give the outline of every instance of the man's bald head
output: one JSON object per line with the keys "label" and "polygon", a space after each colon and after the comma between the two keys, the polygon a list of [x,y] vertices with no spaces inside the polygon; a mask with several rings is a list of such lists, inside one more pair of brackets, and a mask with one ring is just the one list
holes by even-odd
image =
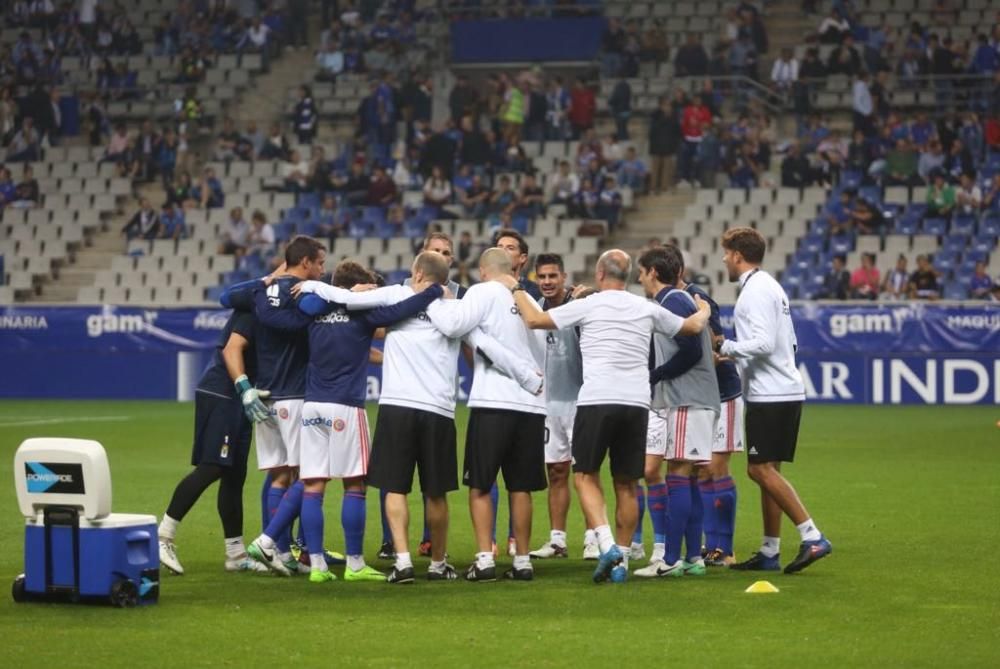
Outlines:
{"label": "man's bald head", "polygon": [[432,251],[423,251],[415,257],[411,272],[415,281],[424,280],[439,284],[443,284],[447,282],[449,278],[449,264],[447,259],[439,253]]}
{"label": "man's bald head", "polygon": [[596,279],[599,284],[603,283],[612,284],[620,283],[622,284],[627,283],[631,274],[632,265],[632,261],[629,255],[620,249],[612,249],[605,252],[599,257],[596,270]]}
{"label": "man's bald head", "polygon": [[484,251],[479,260],[480,275],[483,280],[491,280],[503,275],[508,275],[512,273],[512,268],[511,259],[508,253],[503,249],[494,247]]}

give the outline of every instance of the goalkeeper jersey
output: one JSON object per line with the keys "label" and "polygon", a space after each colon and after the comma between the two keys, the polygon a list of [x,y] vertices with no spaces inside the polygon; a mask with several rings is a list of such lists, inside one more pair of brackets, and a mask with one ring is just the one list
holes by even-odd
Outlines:
{"label": "goalkeeper jersey", "polygon": [[234,311],[228,320],[213,352],[211,361],[199,380],[196,391],[227,398],[235,398],[234,382],[228,373],[222,353],[232,334],[238,334],[250,342],[243,354],[244,370],[251,384],[255,382],[257,374],[257,363],[255,349],[257,323],[253,314],[245,311]]}

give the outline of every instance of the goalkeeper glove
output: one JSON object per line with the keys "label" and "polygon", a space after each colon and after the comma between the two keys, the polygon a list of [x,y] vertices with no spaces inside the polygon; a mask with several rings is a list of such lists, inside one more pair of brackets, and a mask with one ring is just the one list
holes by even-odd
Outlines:
{"label": "goalkeeper glove", "polygon": [[259,390],[252,387],[246,375],[245,374],[237,378],[234,384],[237,393],[241,400],[245,414],[250,421],[257,423],[270,419],[270,414],[269,410],[265,405],[262,400],[270,396],[270,392],[266,390]]}

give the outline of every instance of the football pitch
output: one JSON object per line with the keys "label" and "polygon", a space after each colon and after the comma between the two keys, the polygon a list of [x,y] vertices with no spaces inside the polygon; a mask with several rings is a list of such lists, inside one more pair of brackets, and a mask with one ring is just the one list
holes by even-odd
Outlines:
{"label": "football pitch", "polygon": [[[160,604],[130,611],[105,607],[14,603],[7,592],[0,595],[0,652],[7,667],[229,666],[478,667],[646,666],[833,667],[874,666],[1000,666],[1000,566],[994,550],[1000,541],[1000,412],[996,407],[805,407],[797,463],[785,469],[835,550],[832,556],[798,575],[767,574],[781,593],[768,595],[744,594],[755,575],[712,569],[706,577],[593,585],[589,578],[594,563],[581,561],[582,519],[575,501],[570,517],[571,560],[537,561],[534,583],[417,583],[412,586],[335,582],[316,586],[305,579],[223,573],[221,532],[212,487],[180,527],[177,541],[186,576],[161,575]],[[111,462],[115,512],[162,514],[176,483],[188,470],[194,405],[162,402],[0,402],[0,461],[10,468],[17,444],[32,435],[95,438],[104,444]],[[5,588],[22,569],[23,526],[9,474],[3,476],[7,489],[0,494],[0,572]],[[734,469],[740,491],[736,543],[738,558],[755,549],[760,539],[759,502],[738,455]],[[466,494],[452,493],[451,560],[462,572],[474,553]],[[342,551],[338,485],[332,485],[326,499],[327,547]],[[260,474],[252,470],[245,491],[247,541],[258,533]],[[380,533],[377,494],[370,491],[365,555],[374,566]],[[533,548],[548,538],[545,493],[536,496]],[[796,530],[785,521],[782,562],[790,561],[799,542]],[[502,500],[499,526],[507,528],[507,504]],[[467,411],[458,413],[459,435],[464,433]],[[425,572],[427,559],[416,560],[418,574]],[[423,517],[414,502],[414,526]],[[646,519],[647,552],[652,536]]]}

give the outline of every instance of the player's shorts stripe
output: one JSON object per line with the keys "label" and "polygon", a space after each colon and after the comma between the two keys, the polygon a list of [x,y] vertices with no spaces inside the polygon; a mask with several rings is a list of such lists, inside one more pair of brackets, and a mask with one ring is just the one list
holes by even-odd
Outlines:
{"label": "player's shorts stripe", "polygon": [[727,443],[726,447],[728,452],[733,452],[735,449],[734,443],[735,413],[735,400],[730,400],[727,404]]}
{"label": "player's shorts stripe", "polygon": [[368,462],[368,435],[367,428],[364,421],[363,409],[357,408],[357,426],[359,437],[359,444],[361,451],[362,471],[367,474]]}

